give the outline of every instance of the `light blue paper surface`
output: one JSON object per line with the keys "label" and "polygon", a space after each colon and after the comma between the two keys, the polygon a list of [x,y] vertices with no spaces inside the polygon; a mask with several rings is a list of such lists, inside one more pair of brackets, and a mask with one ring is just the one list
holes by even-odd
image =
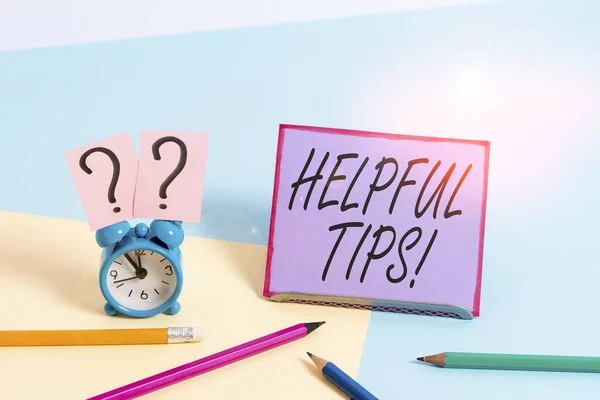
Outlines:
{"label": "light blue paper surface", "polygon": [[596,375],[518,372],[442,370],[413,363],[415,357],[442,351],[479,351],[543,353],[600,356],[597,340],[600,268],[597,260],[600,193],[598,158],[600,151],[600,2],[580,1],[525,1],[419,11],[397,14],[27,51],[0,53],[0,175],[0,209],[81,220],[85,217],[62,154],[65,150],[121,132],[129,132],[137,144],[141,129],[210,131],[211,138],[201,224],[185,226],[189,234],[265,245],[267,240],[278,124],[285,123],[492,140],[480,319],[469,321],[373,312],[358,378],[381,399],[426,398],[445,393],[445,399],[565,399],[594,398],[600,389],[600,381]]}

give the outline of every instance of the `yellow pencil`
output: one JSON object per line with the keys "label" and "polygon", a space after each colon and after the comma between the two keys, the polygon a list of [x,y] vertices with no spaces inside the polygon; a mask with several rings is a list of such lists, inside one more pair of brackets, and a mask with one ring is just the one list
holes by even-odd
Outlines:
{"label": "yellow pencil", "polygon": [[74,346],[97,345],[138,345],[184,343],[198,342],[204,340],[204,332],[202,328],[196,327],[168,327],[162,328],[87,330],[28,330],[0,331],[0,346]]}

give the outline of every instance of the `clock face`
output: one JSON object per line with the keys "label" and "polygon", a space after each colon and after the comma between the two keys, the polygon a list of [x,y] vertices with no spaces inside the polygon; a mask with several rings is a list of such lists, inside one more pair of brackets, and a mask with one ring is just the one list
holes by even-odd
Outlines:
{"label": "clock face", "polygon": [[172,297],[177,285],[177,278],[174,268],[169,260],[160,254],[147,250],[136,250],[120,255],[107,270],[106,280],[108,291],[115,300],[124,307],[135,310],[151,310],[164,304]]}

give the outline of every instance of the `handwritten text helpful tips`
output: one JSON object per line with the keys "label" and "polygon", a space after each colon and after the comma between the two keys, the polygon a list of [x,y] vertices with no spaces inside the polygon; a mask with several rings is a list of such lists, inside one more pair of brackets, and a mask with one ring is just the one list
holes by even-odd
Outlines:
{"label": "handwritten text helpful tips", "polygon": [[[361,202],[349,202],[350,195],[355,188],[355,183],[369,163],[369,157],[364,157],[347,187],[343,199],[339,200],[335,199],[325,200],[330,185],[334,182],[347,179],[346,175],[337,174],[342,162],[347,159],[358,159],[359,153],[345,153],[337,156],[327,177],[319,198],[314,206],[319,210],[339,205],[340,214],[357,207],[361,214],[366,216],[371,199],[374,193],[388,190],[395,183],[388,209],[391,216],[403,187],[417,185],[415,180],[407,178],[414,165],[429,164],[429,158],[410,159],[404,166],[399,166],[396,158],[384,156],[379,162],[372,163],[377,175],[368,185],[368,189],[356,188],[356,192],[366,193]],[[373,242],[360,275],[360,282],[364,281],[371,261],[384,258],[396,247],[401,264],[400,275],[393,277],[396,267],[393,263],[386,269],[386,276],[389,282],[396,283],[402,282],[408,274],[408,267],[403,253],[412,249],[423,238],[423,229],[419,226],[414,226],[400,236],[393,225],[381,225],[373,230],[373,224],[355,220],[331,225],[327,231],[339,233],[336,241],[325,264],[321,279],[325,281],[332,261],[347,230],[354,228],[361,228],[362,234],[350,259],[345,276],[349,279],[356,258],[368,236],[372,236]],[[439,160],[433,166],[429,166],[429,172],[424,182],[419,182],[420,188],[415,200],[409,193],[411,206],[414,202],[414,216],[417,220],[423,217],[431,207],[430,217],[434,219],[438,217],[438,210],[448,182],[456,167],[456,163],[452,164],[435,185],[427,199],[425,194],[441,164]],[[315,173],[308,176],[306,172],[312,163],[315,152],[313,147],[298,179],[291,185],[293,189],[288,208],[291,212],[299,188],[303,185],[307,185],[308,189],[303,201],[303,209],[307,210],[316,182],[324,178],[323,171],[330,156],[330,151],[325,153]],[[453,200],[472,167],[469,163],[453,190],[450,198],[446,200],[442,218],[462,215],[461,209],[450,210]],[[430,238],[414,272],[415,278],[425,262],[438,234],[438,229],[434,229],[430,234]],[[380,179],[386,167],[392,176],[384,180]],[[395,185],[400,167],[404,169],[402,176]],[[410,288],[414,286],[415,280],[411,279]]]}
{"label": "handwritten text helpful tips", "polygon": [[477,314],[478,308],[489,143],[481,142],[334,130],[319,128],[285,127],[281,129],[274,204],[266,294],[289,292],[459,305]]}

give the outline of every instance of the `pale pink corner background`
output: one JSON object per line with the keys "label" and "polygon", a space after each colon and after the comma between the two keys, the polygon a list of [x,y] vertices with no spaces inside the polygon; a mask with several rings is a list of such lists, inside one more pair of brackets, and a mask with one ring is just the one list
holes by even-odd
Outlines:
{"label": "pale pink corner background", "polygon": [[[180,132],[146,131],[141,133],[139,167],[134,204],[134,217],[176,220],[191,222],[200,222],[201,206],[203,193],[209,134],[201,132]],[[182,171],[167,188],[167,199],[159,198],[159,190],[161,185],[179,163],[180,149],[176,143],[168,142],[159,147],[161,160],[155,160],[152,153],[152,146],[155,141],[164,136],[173,136],[182,140],[187,148],[187,161]],[[167,205],[166,210],[158,207],[163,203]]]}
{"label": "pale pink corner background", "polygon": [[[120,221],[132,218],[133,214],[134,197],[138,164],[134,146],[128,134],[123,133],[67,151],[65,156],[91,230],[96,230]],[[113,163],[107,155],[102,153],[93,153],[87,159],[87,165],[93,172],[89,175],[80,168],[79,163],[81,155],[89,149],[97,146],[104,147],[114,152],[120,163],[120,171],[115,193],[116,202],[111,204],[108,199],[108,192],[113,173]],[[117,213],[113,212],[114,207],[122,209]]]}

